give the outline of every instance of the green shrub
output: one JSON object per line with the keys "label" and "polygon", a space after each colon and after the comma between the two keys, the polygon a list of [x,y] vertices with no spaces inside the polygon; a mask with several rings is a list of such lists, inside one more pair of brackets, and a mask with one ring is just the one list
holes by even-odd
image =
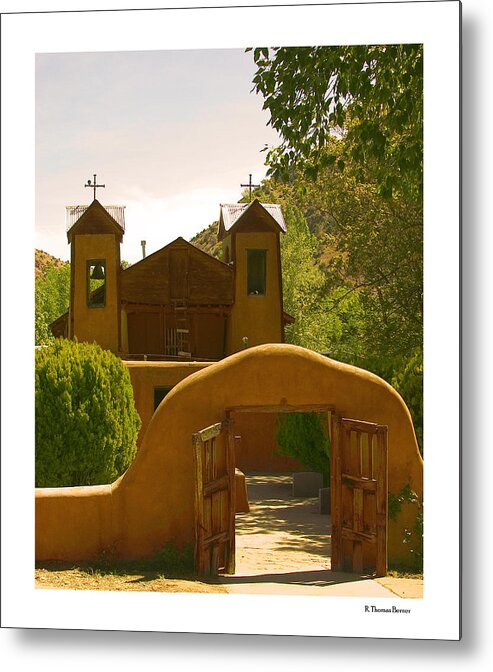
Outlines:
{"label": "green shrub", "polygon": [[141,422],[134,405],[132,388],[128,371],[117,356],[95,344],[79,343],[66,339],[58,339],[54,344],[36,351],[35,372],[35,445],[36,487],[53,487],[102,484],[114,481],[130,464],[136,452],[136,439]]}
{"label": "green shrub", "polygon": [[194,553],[194,549],[192,545],[185,545],[179,548],[175,543],[171,542],[166,544],[163,548],[157,551],[149,564],[154,567],[163,571],[164,575],[179,574],[189,574],[193,573],[195,564]]}
{"label": "green shrub", "polygon": [[424,454],[423,435],[423,350],[420,348],[415,350],[411,357],[405,362],[400,371],[397,372],[392,380],[392,384],[402,396],[408,407],[412,417],[419,448],[422,455]]}
{"label": "green shrub", "polygon": [[325,435],[320,415],[316,413],[289,413],[279,415],[277,430],[277,447],[280,454],[289,456],[298,460],[306,467],[314,471],[322,473],[325,487],[329,484],[330,464],[330,438]]}

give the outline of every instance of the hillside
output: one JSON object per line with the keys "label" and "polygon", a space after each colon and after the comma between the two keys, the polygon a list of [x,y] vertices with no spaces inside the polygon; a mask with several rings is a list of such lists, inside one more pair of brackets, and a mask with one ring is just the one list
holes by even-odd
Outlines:
{"label": "hillside", "polygon": [[56,267],[56,268],[61,267],[68,263],[61,260],[53,256],[48,253],[41,250],[35,249],[35,278],[44,277],[46,267],[49,265]]}
{"label": "hillside", "polygon": [[221,243],[217,242],[217,233],[218,223],[214,222],[190,239],[190,242],[197,247],[209,254],[217,258],[221,259],[221,250],[222,248]]}

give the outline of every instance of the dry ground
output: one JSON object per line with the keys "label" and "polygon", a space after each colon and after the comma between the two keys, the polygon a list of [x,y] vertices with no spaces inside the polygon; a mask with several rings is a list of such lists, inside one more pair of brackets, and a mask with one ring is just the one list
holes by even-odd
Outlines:
{"label": "dry ground", "polygon": [[190,566],[166,570],[164,565],[159,567],[136,563],[111,568],[102,564],[78,565],[66,563],[44,563],[36,568],[35,577],[36,587],[45,589],[209,593],[271,593],[339,595],[421,597],[423,593],[422,576],[402,576],[394,573],[378,581],[330,571],[330,516],[318,513],[318,500],[314,498],[294,499],[291,494],[291,476],[284,474],[252,474],[247,477],[250,512],[236,515],[236,571],[234,575],[199,581],[195,579]]}
{"label": "dry ground", "polygon": [[94,569],[90,566],[84,567],[52,562],[35,569],[35,588],[50,589],[78,590],[129,591],[204,593],[227,593],[226,588],[220,584],[198,581],[192,577],[188,578],[173,578],[165,576],[162,571],[148,571],[136,568],[127,572],[123,569],[111,571],[103,568]]}

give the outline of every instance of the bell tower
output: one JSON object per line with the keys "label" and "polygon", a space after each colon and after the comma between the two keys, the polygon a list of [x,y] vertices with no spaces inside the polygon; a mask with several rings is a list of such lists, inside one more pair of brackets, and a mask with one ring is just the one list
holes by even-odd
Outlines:
{"label": "bell tower", "polygon": [[231,354],[244,348],[267,343],[280,343],[284,341],[284,336],[280,247],[280,236],[286,229],[280,206],[272,204],[262,204],[255,199],[248,204],[242,203],[221,206],[218,239],[223,242],[223,260],[232,264],[234,271],[234,302],[228,322],[227,337],[227,353]]}
{"label": "bell tower", "polygon": [[[95,197],[93,201],[88,207],[84,206],[67,207],[68,229],[67,233],[68,241],[71,245],[71,281],[68,336],[82,342],[96,342],[102,347],[116,353],[121,351],[120,251],[120,246],[124,231],[123,207],[113,206],[103,207]],[[93,185],[88,182],[87,186],[96,187],[96,178]]]}

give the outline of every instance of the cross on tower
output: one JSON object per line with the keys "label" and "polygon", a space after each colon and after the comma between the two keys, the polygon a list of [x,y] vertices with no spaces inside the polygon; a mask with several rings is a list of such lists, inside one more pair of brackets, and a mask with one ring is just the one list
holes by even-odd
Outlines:
{"label": "cross on tower", "polygon": [[105,188],[105,185],[98,185],[97,183],[96,174],[93,175],[94,179],[94,181],[92,184],[90,178],[84,186],[87,187],[92,187],[94,191],[94,200],[96,200],[96,189],[99,188]]}
{"label": "cross on tower", "polygon": [[244,187],[248,187],[249,189],[249,201],[251,201],[252,193],[252,188],[255,187],[260,187],[260,185],[252,183],[252,174],[249,174],[249,183],[247,184],[242,184],[239,186]]}

